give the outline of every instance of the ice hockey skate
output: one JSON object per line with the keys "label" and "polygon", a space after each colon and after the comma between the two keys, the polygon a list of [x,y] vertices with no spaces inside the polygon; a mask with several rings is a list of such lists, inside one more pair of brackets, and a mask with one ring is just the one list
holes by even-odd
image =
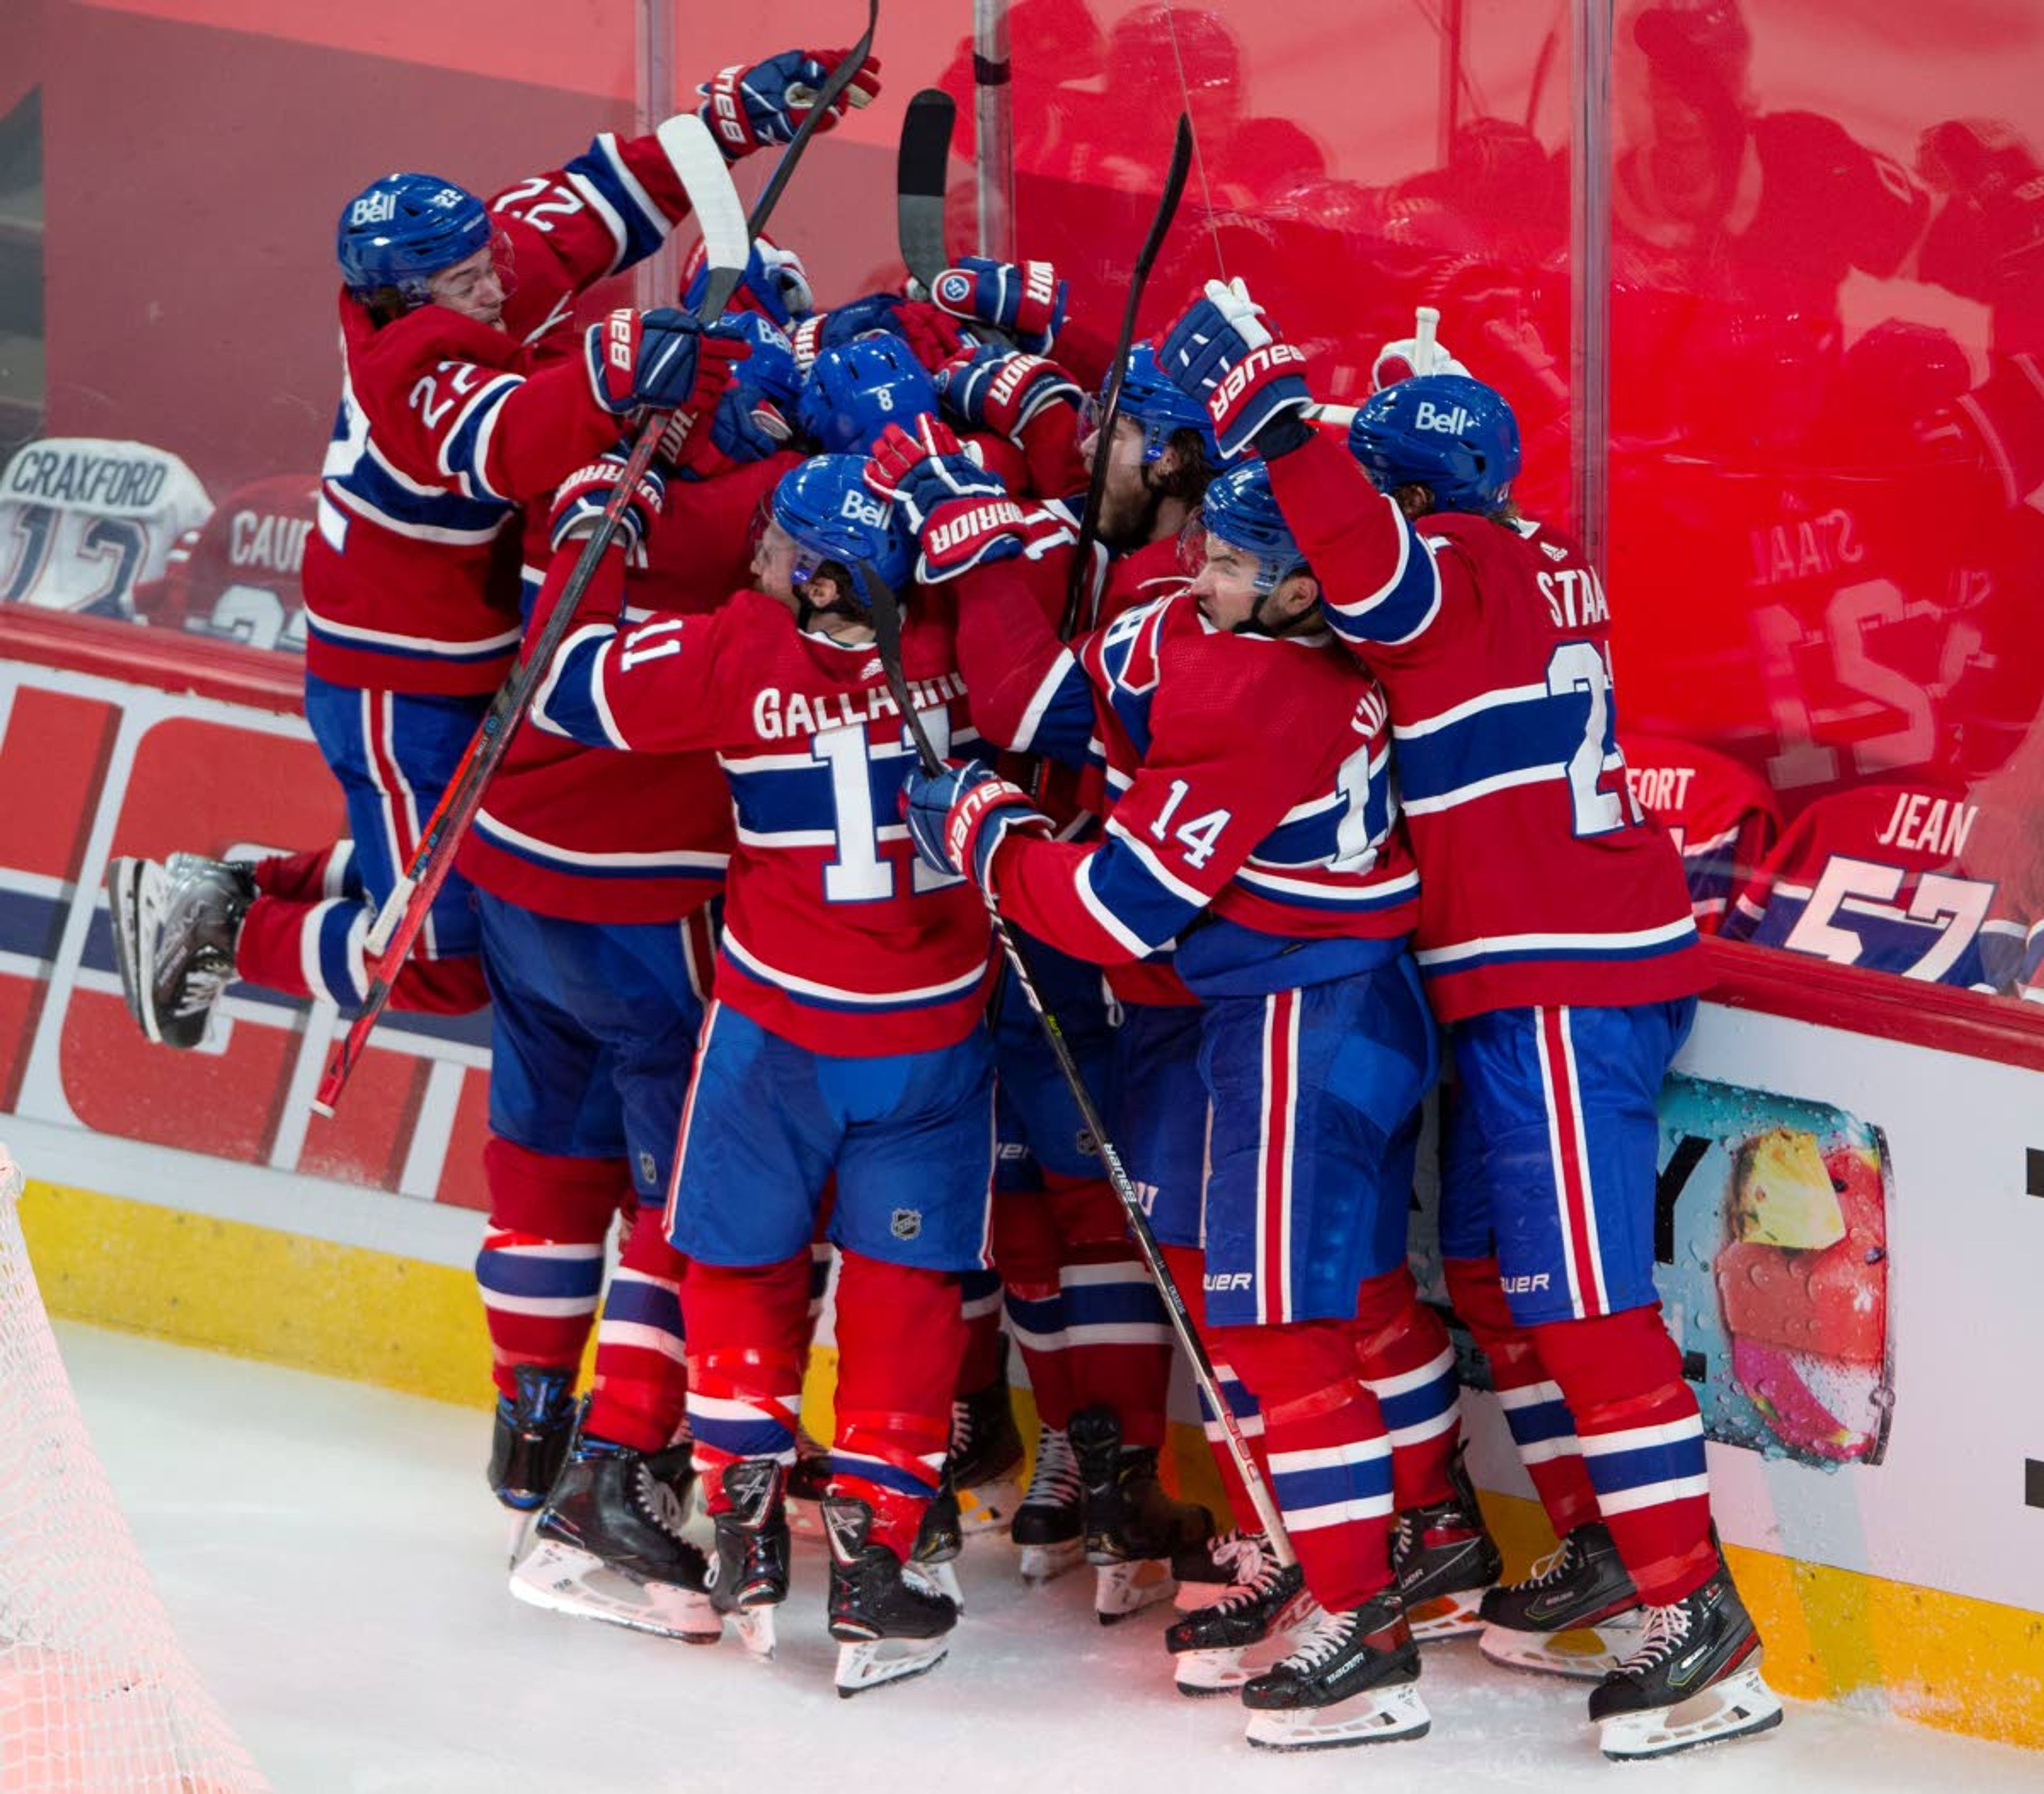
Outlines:
{"label": "ice hockey skate", "polygon": [[1495,1587],[1483,1596],[1478,1615],[1485,1627],[1478,1645],[1482,1654],[1502,1665],[1581,1679],[1600,1680],[1639,1646],[1640,1600],[1606,1528],[1600,1521],[1573,1528],[1556,1550],[1536,1562],[1530,1577],[1522,1582]]}
{"label": "ice hockey skate", "polygon": [[1112,1624],[1174,1593],[1170,1562],[1177,1552],[1199,1543],[1213,1532],[1212,1517],[1204,1508],[1172,1500],[1158,1481],[1155,1448],[1122,1446],[1116,1416],[1105,1407],[1093,1407],[1074,1414],[1068,1431],[1081,1481],[1085,1557],[1096,1570],[1095,1610],[1102,1624]]}
{"label": "ice hockey skate", "polygon": [[999,1372],[985,1387],[957,1397],[953,1402],[948,1462],[964,1535],[970,1536],[1006,1525],[1016,1510],[1020,1492],[1015,1476],[1022,1459],[1022,1443],[1014,1419],[1006,1371],[1006,1340],[1003,1339]]}
{"label": "ice hockey skate", "polygon": [[873,1511],[865,1500],[830,1496],[821,1506],[831,1558],[828,1608],[830,1635],[840,1644],[835,1681],[841,1699],[925,1673],[947,1655],[947,1637],[957,1622],[959,1610],[948,1596],[920,1584],[913,1566],[906,1566],[883,1544],[870,1539]]}
{"label": "ice hockey skate", "polygon": [[1490,1535],[1458,1447],[1449,1466],[1450,1494],[1444,1500],[1398,1513],[1392,1545],[1392,1562],[1413,1636],[1422,1643],[1467,1635],[1484,1630],[1478,1609],[1483,1596],[1502,1573],[1502,1558]]}
{"label": "ice hockey skate", "polygon": [[106,880],[117,966],[128,1006],[149,1040],[182,1050],[196,1047],[205,1039],[213,1008],[234,975],[234,951],[241,920],[257,893],[249,870],[243,865],[178,853],[163,863],[123,858],[110,863]]}
{"label": "ice hockey skate", "polygon": [[1590,1693],[1589,1715],[1600,1727],[1600,1748],[1614,1761],[1652,1758],[1777,1727],[1783,1718],[1781,1702],[1760,1677],[1761,1642],[1726,1568],[1721,1566],[1704,1586],[1675,1604],[1645,1607],[1639,1646]]}
{"label": "ice hockey skate", "polygon": [[1065,1431],[1041,1425],[1030,1485],[1016,1508],[1009,1535],[1020,1550],[1020,1573],[1025,1583],[1044,1584],[1080,1563],[1084,1555],[1082,1492],[1078,1467]]}
{"label": "ice hockey skate", "polygon": [[954,1565],[964,1546],[960,1500],[951,1485],[948,1465],[939,1489],[926,1508],[911,1558],[913,1566],[928,1585],[951,1600],[960,1615],[964,1612],[963,1594]]}
{"label": "ice hockey skate", "polygon": [[1316,1615],[1301,1631],[1290,1654],[1243,1686],[1241,1699],[1251,1714],[1246,1734],[1252,1746],[1283,1750],[1343,1747],[1423,1736],[1431,1719],[1417,1690],[1420,1658],[1394,1585],[1355,1610]]}
{"label": "ice hockey skate", "polygon": [[695,1643],[714,1643],[722,1633],[721,1619],[707,1593],[707,1562],[701,1548],[683,1536],[685,1502],[674,1486],[655,1473],[651,1459],[636,1451],[600,1441],[580,1443],[560,1473],[510,1574],[510,1592],[527,1604]]}
{"label": "ice hockey skate", "polygon": [[1172,1655],[1174,1680],[1180,1693],[1196,1699],[1242,1687],[1251,1677],[1244,1659],[1254,1648],[1305,1622],[1316,1612],[1297,1565],[1280,1565],[1261,1535],[1229,1535],[1240,1542],[1232,1566],[1242,1573],[1242,1580],[1171,1625],[1166,1632],[1166,1646]]}
{"label": "ice hockey skate", "polygon": [[741,1643],[753,1656],[770,1661],[775,1650],[774,1609],[786,1600],[789,1588],[790,1540],[785,1501],[786,1468],[774,1458],[741,1458],[724,1469],[721,1482],[731,1508],[713,1516],[717,1551],[709,1577],[710,1600],[717,1614],[732,1618]]}
{"label": "ice hockey skate", "polygon": [[1174,1554],[1171,1572],[1178,1585],[1174,1602],[1180,1612],[1192,1612],[1221,1600],[1232,1592],[1251,1585],[1272,1558],[1267,1535],[1233,1529]]}
{"label": "ice hockey skate", "polygon": [[821,1538],[823,1528],[818,1506],[825,1494],[830,1472],[828,1446],[816,1440],[798,1422],[796,1431],[796,1459],[789,1471],[784,1492],[789,1506],[788,1519],[793,1531],[806,1537]]}

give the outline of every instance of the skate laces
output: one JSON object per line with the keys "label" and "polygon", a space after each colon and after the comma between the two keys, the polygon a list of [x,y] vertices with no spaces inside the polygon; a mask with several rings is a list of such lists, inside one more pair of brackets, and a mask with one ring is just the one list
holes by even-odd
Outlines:
{"label": "skate laces", "polygon": [[1081,1496],[1083,1485],[1075,1456],[1065,1432],[1044,1425],[1040,1427],[1036,1458],[1029,1488],[1021,1504],[1060,1507],[1076,1502]]}
{"label": "skate laces", "polygon": [[1267,1541],[1262,1535],[1235,1530],[1213,1540],[1209,1550],[1214,1565],[1228,1571],[1232,1582],[1246,1585],[1257,1581],[1269,1559]]}
{"label": "skate laces", "polygon": [[1619,1673],[1630,1674],[1650,1670],[1675,1654],[1687,1643],[1691,1631],[1691,1610],[1686,1600],[1665,1606],[1649,1606],[1645,1608],[1641,1642],[1637,1650],[1619,1665]]}
{"label": "skate laces", "polygon": [[1534,1588],[1546,1588],[1564,1581],[1573,1569],[1572,1553],[1575,1535],[1572,1532],[1551,1552],[1535,1561],[1525,1582],[1519,1586]]}
{"label": "skate laces", "polygon": [[1309,1676],[1347,1646],[1353,1628],[1360,1622],[1358,1614],[1349,1612],[1331,1613],[1321,1609],[1305,1624],[1297,1646],[1282,1661],[1280,1667]]}
{"label": "skate laces", "polygon": [[646,1516],[671,1539],[682,1542],[686,1515],[684,1506],[670,1485],[655,1475],[642,1455],[634,1466],[634,1487],[638,1504]]}

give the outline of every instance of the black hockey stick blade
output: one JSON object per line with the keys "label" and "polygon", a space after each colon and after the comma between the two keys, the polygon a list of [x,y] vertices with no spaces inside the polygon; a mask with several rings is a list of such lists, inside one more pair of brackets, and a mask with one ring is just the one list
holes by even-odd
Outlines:
{"label": "black hockey stick blade", "polygon": [[912,700],[902,665],[901,615],[897,595],[871,563],[862,562],[859,566],[866,583],[876,641],[876,651],[888,688],[910,732],[923,771],[933,775],[943,770],[943,763]]}
{"label": "black hockey stick blade", "polygon": [[876,29],[879,0],[869,0],[868,19],[865,30],[818,90],[814,102],[748,214],[750,235],[756,237],[763,229],[793,174],[805,148],[869,53]]}
{"label": "black hockey stick blade", "polygon": [[1178,116],[1172,153],[1151,229],[1136,259],[1099,420],[1097,448],[1080,524],[1060,633],[1068,641],[1078,632],[1092,574],[1093,552],[1123,382],[1143,290],[1181,200],[1191,163],[1193,144],[1189,117],[1182,110]]}
{"label": "black hockey stick blade", "polygon": [[924,89],[911,98],[904,120],[897,154],[897,219],[899,245],[903,262],[921,298],[928,298],[936,275],[949,264],[943,229],[950,149],[955,119],[955,104],[950,95],[937,89]]}

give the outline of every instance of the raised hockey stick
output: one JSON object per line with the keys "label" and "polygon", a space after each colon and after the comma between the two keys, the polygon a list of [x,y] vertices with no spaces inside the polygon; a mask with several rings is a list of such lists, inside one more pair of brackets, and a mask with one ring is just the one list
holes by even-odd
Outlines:
{"label": "raised hockey stick", "polygon": [[[1412,367],[1416,375],[1429,375],[1435,371],[1437,348],[1436,335],[1440,317],[1439,309],[1430,305],[1416,306],[1414,340],[1416,348]],[[1315,405],[1304,413],[1312,421],[1346,428],[1354,421],[1359,407],[1340,405]]]}
{"label": "raised hockey stick", "polygon": [[[451,870],[459,847],[594,575],[658,446],[668,414],[656,413],[644,419],[623,472],[543,632],[493,701],[400,880],[380,912],[368,939],[378,964],[362,1006],[332,1053],[313,1100],[314,1112],[330,1118]],[[755,237],[780,198],[806,144],[866,57],[877,21],[878,0],[870,0],[867,29],[826,80],[748,217],[740,202],[726,163],[707,128],[692,113],[678,113],[659,127],[659,138],[681,178],[702,235],[709,276],[695,315],[705,325],[720,316],[744,275]]]}
{"label": "raised hockey stick", "polygon": [[[987,905],[994,929],[1018,986],[1031,1005],[1097,1151],[1112,1187],[1124,1210],[1132,1232],[1202,1395],[1222,1427],[1228,1449],[1279,1564],[1289,1566],[1297,1561],[1278,1509],[1219,1381],[1135,1189],[1054,1012],[1047,1005],[1017,935],[989,898]],[[912,701],[902,666],[899,600],[872,564],[861,563],[870,591],[877,652],[889,690],[909,730],[924,773],[941,774],[944,766]]]}
{"label": "raised hockey stick", "polygon": [[1086,590],[1091,582],[1093,553],[1121,390],[1143,292],[1182,195],[1193,155],[1193,140],[1189,116],[1182,111],[1179,113],[1172,153],[1151,227],[1135,263],[1120,328],[1108,372],[1105,401],[1098,422],[1096,447],[1060,632],[1061,640],[1070,640],[1079,628]]}
{"label": "raised hockey stick", "polygon": [[903,263],[921,298],[928,298],[936,275],[949,264],[945,241],[945,211],[950,148],[955,120],[955,105],[951,96],[938,89],[924,89],[912,97],[904,118],[897,155],[897,238]]}

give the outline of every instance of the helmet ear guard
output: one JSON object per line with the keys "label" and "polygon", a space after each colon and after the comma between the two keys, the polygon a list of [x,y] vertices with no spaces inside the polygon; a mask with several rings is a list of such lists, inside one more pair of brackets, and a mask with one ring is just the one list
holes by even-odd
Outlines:
{"label": "helmet ear guard", "polygon": [[352,296],[365,301],[384,290],[395,290],[411,307],[428,302],[431,278],[490,244],[496,233],[494,221],[481,200],[452,182],[421,173],[397,171],[370,185],[342,208],[336,231],[336,256],[344,282]]}
{"label": "helmet ear guard", "polygon": [[1516,418],[1504,396],[1484,383],[1459,375],[1426,375],[1399,381],[1373,395],[1358,412],[1347,436],[1349,449],[1380,490],[1392,494],[1404,486],[1424,486],[1432,494],[1435,509],[1489,515],[1504,506],[1521,463],[1520,439]]}

